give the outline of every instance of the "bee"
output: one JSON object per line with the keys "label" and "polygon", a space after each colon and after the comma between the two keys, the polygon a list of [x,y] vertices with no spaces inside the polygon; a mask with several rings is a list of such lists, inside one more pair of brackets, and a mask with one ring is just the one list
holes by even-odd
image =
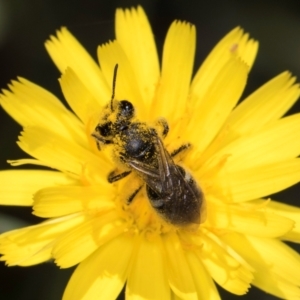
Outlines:
{"label": "bee", "polygon": [[[189,144],[183,145],[171,154],[166,149],[156,129],[153,128],[146,124],[135,119],[135,109],[132,103],[127,100],[118,101],[114,99],[115,95],[115,88],[118,65],[114,68],[112,95],[110,102],[104,110],[103,116],[92,134],[96,141],[99,150],[101,150],[101,145],[113,145],[114,149],[114,153],[118,160],[126,167],[127,171],[118,174],[115,170],[108,175],[108,180],[111,184],[127,176],[133,171],[145,182],[128,198],[128,206],[144,185],[146,189],[146,193],[151,205],[158,214],[165,220],[173,225],[184,226],[200,222],[201,211],[204,205],[204,198],[203,193],[190,173],[180,166],[174,163],[173,157],[190,146]],[[158,122],[162,129],[161,137],[163,138],[168,135],[169,129],[167,122],[162,119]]]}

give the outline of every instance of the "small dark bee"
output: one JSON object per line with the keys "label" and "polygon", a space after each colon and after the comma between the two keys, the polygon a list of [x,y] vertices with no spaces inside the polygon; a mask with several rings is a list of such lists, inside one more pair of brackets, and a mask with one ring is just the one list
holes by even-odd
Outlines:
{"label": "small dark bee", "polygon": [[[193,223],[199,224],[201,211],[204,205],[204,198],[202,192],[193,178],[185,169],[174,163],[172,158],[180,152],[188,148],[191,145],[183,145],[171,154],[166,150],[161,139],[156,130],[145,123],[133,120],[135,113],[134,105],[127,100],[118,101],[114,99],[116,77],[118,65],[116,65],[114,70],[112,96],[110,103],[104,110],[102,118],[92,134],[96,141],[99,150],[101,145],[113,144],[114,148],[114,154],[119,160],[128,170],[118,174],[114,171],[109,174],[108,181],[112,183],[125,177],[133,171],[142,178],[146,185],[146,192],[149,200],[153,208],[167,221],[175,225],[182,226],[189,225]],[[169,128],[166,121],[160,120],[158,125],[162,126],[162,138],[168,134]],[[143,184],[128,198],[128,205],[141,189]]]}

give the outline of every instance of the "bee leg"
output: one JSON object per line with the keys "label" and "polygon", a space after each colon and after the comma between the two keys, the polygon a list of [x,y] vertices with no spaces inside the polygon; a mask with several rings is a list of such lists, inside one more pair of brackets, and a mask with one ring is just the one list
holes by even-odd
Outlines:
{"label": "bee leg", "polygon": [[95,139],[97,146],[97,147],[99,151],[101,150],[100,143],[105,144],[111,144],[114,142],[111,140],[107,140],[101,137],[98,132],[95,131],[95,132],[90,135]]}
{"label": "bee leg", "polygon": [[174,150],[171,154],[171,156],[172,158],[181,152],[189,148],[191,145],[190,143],[186,143],[188,144],[184,144],[182,145],[178,148]]}
{"label": "bee leg", "polygon": [[169,131],[169,127],[167,122],[164,118],[160,118],[157,122],[158,122],[158,125],[162,127],[162,136],[164,139],[167,135]]}
{"label": "bee leg", "polygon": [[109,183],[112,183],[122,179],[127,176],[132,172],[130,171],[126,171],[122,173],[116,174],[115,175],[115,171],[113,171],[108,175],[108,179],[107,177]]}
{"label": "bee leg", "polygon": [[141,186],[136,189],[130,196],[127,200],[127,204],[130,204],[135,197],[139,192],[143,186],[142,184]]}

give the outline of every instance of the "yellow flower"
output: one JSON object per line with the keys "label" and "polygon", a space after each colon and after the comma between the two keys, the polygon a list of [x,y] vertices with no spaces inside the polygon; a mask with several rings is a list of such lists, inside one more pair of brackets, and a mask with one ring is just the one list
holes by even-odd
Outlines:
{"label": "yellow flower", "polygon": [[[66,289],[63,299],[116,299],[126,282],[126,299],[220,299],[214,282],[230,292],[239,295],[245,294],[252,285],[283,299],[300,299],[300,256],[282,241],[300,242],[300,209],[265,198],[298,182],[300,178],[300,114],[283,117],[299,96],[299,86],[294,84],[295,79],[287,72],[280,74],[237,105],[246,83],[248,74],[256,55],[258,44],[239,28],[234,29],[220,41],[192,78],[195,47],[195,27],[189,23],[174,21],[167,34],[160,66],[152,32],[144,11],[139,7],[131,10],[116,10],[116,40],[98,47],[99,67],[67,29],[63,28],[46,43],[47,51],[62,74],[60,84],[66,100],[74,113],[66,109],[56,97],[42,88],[22,78],[13,82],[1,97],[1,106],[24,128],[17,145],[34,158],[11,161],[12,165],[34,164],[48,167],[52,170],[10,170],[1,172],[1,204],[31,206],[35,215],[48,219],[40,224],[5,233],[0,236],[1,259],[9,265],[27,266],[53,259],[58,266],[65,268],[79,264]],[[127,203],[128,198],[144,182],[135,171],[121,180],[109,184],[107,175],[114,170],[124,170],[124,164],[114,157],[115,145],[98,147],[92,134],[110,104],[114,67],[118,63],[119,69],[116,80],[115,100],[127,99],[135,106],[136,119],[161,132],[157,120],[163,118],[167,121],[170,131],[162,143],[169,153],[188,143],[190,147],[174,157],[174,162],[189,172],[199,185],[205,199],[200,215],[201,223],[193,226],[177,226],[165,221],[151,205],[144,185],[131,202]]]}

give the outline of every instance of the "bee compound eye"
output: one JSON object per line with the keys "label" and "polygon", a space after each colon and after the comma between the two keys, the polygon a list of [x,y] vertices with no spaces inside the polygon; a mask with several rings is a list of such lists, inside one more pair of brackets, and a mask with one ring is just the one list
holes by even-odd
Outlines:
{"label": "bee compound eye", "polygon": [[121,116],[127,119],[131,119],[134,115],[134,107],[131,102],[130,102],[126,100],[123,100],[119,102],[119,112],[120,116]]}
{"label": "bee compound eye", "polygon": [[111,135],[112,129],[112,123],[110,122],[108,122],[97,126],[96,130],[100,133],[101,136],[106,137],[110,135]]}

